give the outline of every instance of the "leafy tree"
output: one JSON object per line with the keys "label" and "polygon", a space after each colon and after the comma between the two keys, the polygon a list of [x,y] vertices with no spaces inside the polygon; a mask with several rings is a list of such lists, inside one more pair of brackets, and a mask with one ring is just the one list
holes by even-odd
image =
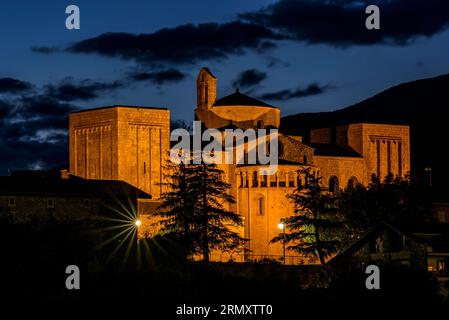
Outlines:
{"label": "leafy tree", "polygon": [[299,173],[305,175],[305,186],[297,189],[288,196],[294,205],[294,215],[288,218],[284,221],[286,228],[289,232],[283,233],[271,240],[271,242],[281,242],[285,244],[290,244],[287,248],[308,257],[312,256],[319,258],[321,264],[325,264],[325,258],[334,253],[338,250],[340,243],[339,237],[342,226],[341,216],[338,209],[338,204],[337,197],[333,194],[329,192],[320,185],[321,178],[314,173],[309,167],[308,169],[299,170]]}
{"label": "leafy tree", "polygon": [[414,178],[409,176],[402,178],[395,177],[389,175],[382,181],[373,175],[370,185],[366,187],[359,185],[346,189],[340,193],[340,206],[355,236],[359,235],[369,230],[382,221],[394,224],[411,224],[428,222],[432,220],[432,201],[430,188],[426,186]]}

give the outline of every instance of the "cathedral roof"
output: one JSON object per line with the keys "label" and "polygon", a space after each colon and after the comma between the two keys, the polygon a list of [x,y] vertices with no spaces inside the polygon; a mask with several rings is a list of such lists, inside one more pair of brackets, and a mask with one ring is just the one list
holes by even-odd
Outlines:
{"label": "cathedral roof", "polygon": [[256,99],[248,96],[239,92],[238,88],[234,93],[219,99],[217,99],[213,106],[239,106],[237,105],[246,106],[261,106],[265,107],[276,108],[276,107]]}
{"label": "cathedral roof", "polygon": [[142,109],[147,109],[164,110],[168,110],[168,108],[158,107],[141,106],[121,105],[113,105],[109,106],[105,106],[101,107],[84,109],[73,111],[70,113],[81,113],[87,111],[93,111],[105,109],[116,108],[123,108]]}

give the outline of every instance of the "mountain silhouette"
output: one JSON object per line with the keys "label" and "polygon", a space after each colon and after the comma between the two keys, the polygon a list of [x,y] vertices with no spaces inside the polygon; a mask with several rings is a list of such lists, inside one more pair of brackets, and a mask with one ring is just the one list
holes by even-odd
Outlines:
{"label": "mountain silhouette", "polygon": [[410,125],[412,174],[423,179],[429,180],[429,172],[424,169],[430,166],[432,175],[432,183],[436,191],[436,198],[440,199],[449,200],[449,168],[448,153],[449,144],[447,140],[449,136],[449,74],[405,83],[392,87],[368,99],[345,108],[331,112],[309,113],[302,113],[281,118],[281,131],[288,134],[304,136],[304,140],[308,142],[310,129],[328,127],[344,124],[361,122]]}

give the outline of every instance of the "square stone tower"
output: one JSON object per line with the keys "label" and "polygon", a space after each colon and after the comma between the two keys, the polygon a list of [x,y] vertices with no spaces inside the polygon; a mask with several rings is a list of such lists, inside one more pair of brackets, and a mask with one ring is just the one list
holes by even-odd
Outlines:
{"label": "square stone tower", "polygon": [[127,106],[113,106],[101,108],[72,112],[69,117],[69,141],[70,173],[87,179],[122,180],[152,195],[157,200],[162,192],[163,168],[169,156],[170,140],[170,114],[168,109],[162,108]]}

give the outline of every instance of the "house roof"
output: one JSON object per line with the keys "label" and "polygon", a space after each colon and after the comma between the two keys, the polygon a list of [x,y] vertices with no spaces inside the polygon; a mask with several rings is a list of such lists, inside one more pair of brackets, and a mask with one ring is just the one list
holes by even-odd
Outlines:
{"label": "house roof", "polygon": [[54,177],[45,177],[34,175],[21,175],[17,176],[0,176],[0,195],[15,195],[67,197],[77,197],[98,198],[114,196],[121,197],[151,199],[150,195],[131,185],[123,181],[113,180],[98,180],[84,179],[79,177],[71,176],[67,179],[63,179]]}
{"label": "house roof", "polygon": [[362,156],[350,147],[346,147],[335,144],[315,143],[308,143],[308,145],[315,149],[315,151],[314,155],[319,156],[343,157],[355,157],[362,158]]}
{"label": "house roof", "polygon": [[431,224],[409,225],[394,226],[385,222],[381,222],[376,226],[365,234],[351,245],[329,261],[330,264],[337,262],[341,259],[352,255],[370,242],[380,236],[385,230],[389,229],[394,231],[418,242],[425,243],[432,246],[434,249],[445,250],[449,250],[449,225],[443,224]]}
{"label": "house roof", "polygon": [[276,108],[276,107],[256,99],[248,96],[239,92],[238,88],[235,92],[229,95],[216,100],[213,106],[261,106],[265,107]]}

